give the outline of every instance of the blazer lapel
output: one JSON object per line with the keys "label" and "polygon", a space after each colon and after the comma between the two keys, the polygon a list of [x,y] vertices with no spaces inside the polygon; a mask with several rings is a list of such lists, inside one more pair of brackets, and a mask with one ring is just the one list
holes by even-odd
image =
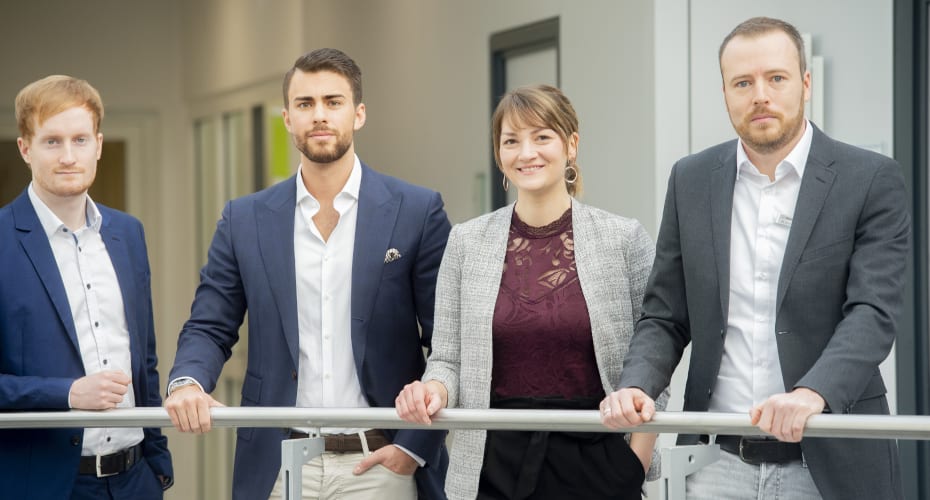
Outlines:
{"label": "blazer lapel", "polygon": [[125,236],[120,230],[113,228],[111,218],[107,212],[104,216],[101,236],[115,272],[119,284],[130,343],[131,366],[134,372],[140,369],[144,370],[144,360],[140,357],[141,351],[138,344],[140,340],[139,336],[145,335],[145,332],[140,331],[137,314],[138,308],[136,291],[138,286],[133,270]]}
{"label": "blazer lapel", "polygon": [[709,193],[711,205],[711,227],[714,244],[722,318],[727,318],[728,314],[729,285],[731,228],[733,201],[733,194],[736,177],[736,148],[739,142],[720,159],[719,164],[711,171],[709,189]]}
{"label": "blazer lapel", "polygon": [[278,312],[293,365],[298,367],[299,353],[299,342],[294,245],[295,214],[296,200],[296,176],[292,176],[289,182],[281,183],[278,189],[273,190],[265,201],[256,201],[254,205],[256,214],[258,243],[261,258]]}
{"label": "blazer lapel", "polygon": [[384,266],[385,252],[389,249],[400,206],[400,196],[392,194],[377,173],[362,163],[362,173],[357,210],[357,217],[352,269],[351,300],[351,311],[352,323],[351,330],[353,353],[360,379],[365,357],[366,341],[369,321]]}
{"label": "blazer lapel", "polygon": [[15,225],[20,235],[20,242],[44,286],[54,306],[60,320],[77,354],[81,353],[69,304],[61,276],[47,237],[32,206],[28,194],[23,193],[14,202],[12,207]]}
{"label": "blazer lapel", "polygon": [[835,178],[836,172],[831,166],[834,162],[826,136],[815,127],[811,147],[800,188],[779,277],[776,302],[776,315],[779,310],[785,296],[788,284],[810,237],[813,227],[818,218]]}

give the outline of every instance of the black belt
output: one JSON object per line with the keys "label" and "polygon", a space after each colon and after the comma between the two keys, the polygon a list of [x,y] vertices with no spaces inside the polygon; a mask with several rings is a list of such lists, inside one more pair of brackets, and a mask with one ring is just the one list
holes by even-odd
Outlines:
{"label": "black belt", "polygon": [[142,458],[142,442],[132,447],[107,455],[81,456],[79,464],[79,473],[103,477],[112,476],[124,472],[129,469]]}
{"label": "black belt", "polygon": [[[339,453],[356,453],[364,451],[360,437],[356,434],[335,434],[331,435],[324,435],[324,451]],[[369,451],[374,451],[391,444],[382,431],[375,429],[370,429],[364,433]],[[304,439],[310,437],[307,433],[296,431],[290,431],[289,435],[289,439]]]}
{"label": "black belt", "polygon": [[[738,456],[741,460],[748,464],[757,465],[764,463],[786,463],[802,459],[802,450],[799,443],[782,442],[771,438],[756,436],[744,436],[718,435],[715,440],[722,450]],[[709,442],[707,436],[701,436],[701,442]]]}

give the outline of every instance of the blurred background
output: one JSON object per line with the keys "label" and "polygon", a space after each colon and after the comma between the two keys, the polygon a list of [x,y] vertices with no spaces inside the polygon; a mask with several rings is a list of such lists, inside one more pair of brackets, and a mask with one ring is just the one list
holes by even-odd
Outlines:
{"label": "blurred background", "polygon": [[[884,366],[891,404],[900,413],[928,413],[927,270],[926,261],[927,139],[927,0],[784,0],[777,2],[757,0],[158,0],[32,0],[3,2],[0,31],[0,206],[24,190],[31,176],[17,153],[13,99],[21,87],[48,74],[66,74],[86,79],[100,91],[105,102],[104,153],[92,198],[135,215],[145,224],[150,252],[162,387],[173,360],[177,336],[187,315],[217,217],[225,200],[258,190],[290,175],[299,160],[281,121],[283,75],[301,53],[323,46],[339,48],[355,59],[362,69],[368,123],[356,136],[356,152],[373,168],[441,192],[454,224],[506,203],[490,148],[490,115],[495,98],[508,88],[527,83],[558,84],[574,103],[582,124],[578,161],[586,178],[583,201],[640,220],[655,238],[670,168],[678,158],[735,136],[724,108],[717,58],[718,45],[733,26],[751,16],[766,15],[786,19],[810,37],[815,87],[811,117],[834,138],[898,158],[913,192],[915,251],[906,314],[896,351]],[[196,438],[168,431],[177,477],[167,499],[229,498],[234,435],[229,429]],[[926,444],[901,443],[908,498],[929,498],[930,455]],[[237,405],[246,352],[240,341],[215,396],[229,405]],[[684,363],[676,376],[671,409],[681,409]],[[672,445],[674,436],[662,436],[661,444]]]}

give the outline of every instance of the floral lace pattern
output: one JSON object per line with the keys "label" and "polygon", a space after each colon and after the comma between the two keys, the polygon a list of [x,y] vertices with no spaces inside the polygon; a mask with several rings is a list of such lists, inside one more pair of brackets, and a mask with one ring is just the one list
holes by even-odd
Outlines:
{"label": "floral lace pattern", "polygon": [[575,260],[570,208],[557,221],[542,227],[532,227],[520,220],[515,211],[512,220],[502,278],[493,320],[493,346],[492,395],[498,398],[521,397],[559,397],[563,398],[600,397],[604,394],[596,364],[588,311],[578,278]]}

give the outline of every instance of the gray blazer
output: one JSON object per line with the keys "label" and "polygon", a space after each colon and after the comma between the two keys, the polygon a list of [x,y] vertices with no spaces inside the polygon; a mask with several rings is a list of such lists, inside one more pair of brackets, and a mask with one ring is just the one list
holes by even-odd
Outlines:
{"label": "gray blazer", "polygon": [[[879,366],[892,348],[903,298],[906,260],[909,250],[910,221],[902,172],[895,160],[832,140],[814,126],[813,137],[783,260],[777,291],[775,332],[785,391],[807,386],[822,395],[832,413],[887,414],[889,410]],[[692,347],[690,366],[684,397],[684,411],[706,411],[718,376],[728,319],[731,217],[736,168],[736,141],[730,141],[678,161],[671,174],[657,245],[655,261],[644,302],[644,316],[638,323],[621,378],[621,387],[638,386],[654,397],[666,386],[689,341]],[[889,440],[804,438],[801,445],[815,483],[825,499],[874,498],[902,498],[896,444]],[[679,444],[697,443],[697,436],[680,436]]]}
{"label": "gray blazer", "polygon": [[[492,362],[492,320],[501,279],[513,209],[511,205],[453,227],[441,265],[437,282],[432,351],[422,380],[438,380],[448,389],[448,407],[487,409],[490,403]],[[625,218],[573,201],[572,219],[577,272],[589,313],[597,363],[605,393],[616,389],[635,320],[640,316],[642,298],[655,250],[645,230],[637,221]],[[445,489],[450,499],[472,499],[476,498],[485,445],[486,431],[454,431]],[[658,458],[655,453],[648,477],[653,480],[658,474]],[[667,396],[658,403],[664,406]]]}

